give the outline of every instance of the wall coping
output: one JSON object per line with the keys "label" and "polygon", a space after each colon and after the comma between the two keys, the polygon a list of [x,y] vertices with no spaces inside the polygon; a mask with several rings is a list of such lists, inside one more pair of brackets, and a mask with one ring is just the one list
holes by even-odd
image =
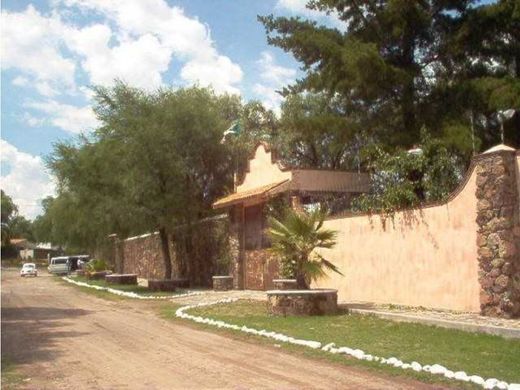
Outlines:
{"label": "wall coping", "polygon": [[338,290],[334,289],[312,289],[310,290],[270,290],[266,291],[267,295],[317,295],[326,294],[337,293]]}
{"label": "wall coping", "polygon": [[296,279],[283,279],[279,278],[281,279],[273,279],[273,282],[296,282]]}
{"label": "wall coping", "polygon": [[212,279],[224,279],[233,278],[233,276],[212,276]]}

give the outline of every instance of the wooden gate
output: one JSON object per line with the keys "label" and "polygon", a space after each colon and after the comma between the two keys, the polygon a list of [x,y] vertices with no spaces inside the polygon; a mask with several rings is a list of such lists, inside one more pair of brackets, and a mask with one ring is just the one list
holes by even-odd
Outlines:
{"label": "wooden gate", "polygon": [[245,288],[253,290],[266,290],[274,288],[272,280],[278,278],[279,272],[279,267],[278,262],[266,249],[261,249],[257,250],[250,250],[245,252]]}

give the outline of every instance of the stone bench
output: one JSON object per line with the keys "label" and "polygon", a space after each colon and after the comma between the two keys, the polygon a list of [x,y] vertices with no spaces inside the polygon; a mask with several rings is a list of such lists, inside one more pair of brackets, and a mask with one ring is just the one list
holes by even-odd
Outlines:
{"label": "stone bench", "polygon": [[325,315],[333,314],[337,312],[337,290],[331,289],[315,289],[311,290],[271,290],[267,291],[268,303],[268,314],[285,316],[290,315],[298,316]]}
{"label": "stone bench", "polygon": [[85,275],[87,279],[92,280],[100,280],[105,279],[106,276],[111,274],[111,272],[109,271],[98,271],[96,272],[86,272]]}
{"label": "stone bench", "polygon": [[296,279],[273,279],[274,290],[296,290],[297,288],[297,283]]}
{"label": "stone bench", "polygon": [[172,279],[154,279],[156,280],[151,279],[153,280],[148,280],[148,289],[151,291],[167,291],[172,292],[176,290],[176,281]]}
{"label": "stone bench", "polygon": [[213,289],[216,291],[225,291],[233,289],[233,277],[231,276],[214,276],[212,277],[213,283]]}
{"label": "stone bench", "polygon": [[133,285],[137,285],[137,274],[111,274],[105,276],[105,281],[109,284],[116,284]]}
{"label": "stone bench", "polygon": [[188,288],[190,287],[190,283],[189,279],[185,278],[174,278],[172,279],[174,282],[176,287],[181,288]]}

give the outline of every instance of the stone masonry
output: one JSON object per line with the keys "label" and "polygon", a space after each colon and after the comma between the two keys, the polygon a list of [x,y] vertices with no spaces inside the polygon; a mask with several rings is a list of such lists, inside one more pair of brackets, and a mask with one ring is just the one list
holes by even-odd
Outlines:
{"label": "stone masonry", "polygon": [[479,156],[476,167],[477,177],[477,216],[478,232],[477,237],[479,272],[479,282],[481,286],[480,300],[481,314],[508,318],[520,316],[520,247],[519,198],[516,174],[516,159],[514,151],[500,150]]}

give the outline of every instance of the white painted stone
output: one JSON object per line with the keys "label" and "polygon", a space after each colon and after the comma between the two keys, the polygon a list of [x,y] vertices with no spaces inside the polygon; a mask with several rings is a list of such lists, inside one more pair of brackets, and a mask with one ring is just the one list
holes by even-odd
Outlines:
{"label": "white painted stone", "polygon": [[455,372],[454,377],[455,379],[467,382],[469,379],[467,375],[464,371],[457,371],[459,372]]}
{"label": "white painted stone", "polygon": [[447,370],[446,368],[440,365],[436,364],[435,363],[432,367],[431,365],[430,372],[433,374],[444,374]]}
{"label": "white painted stone", "polygon": [[479,376],[475,375],[473,375],[469,377],[469,381],[478,385],[484,385],[485,382],[483,378]]}

